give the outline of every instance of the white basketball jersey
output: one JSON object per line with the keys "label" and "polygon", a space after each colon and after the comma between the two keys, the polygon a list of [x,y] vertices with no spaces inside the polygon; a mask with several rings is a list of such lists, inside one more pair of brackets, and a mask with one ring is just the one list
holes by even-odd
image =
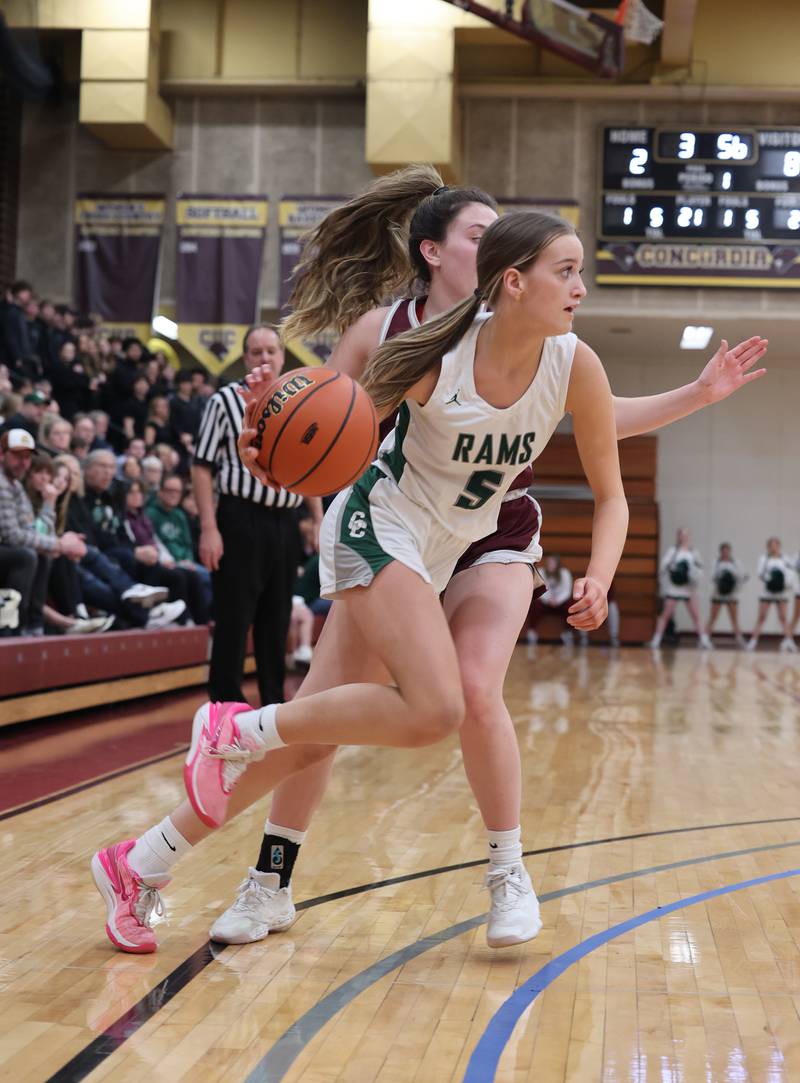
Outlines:
{"label": "white basketball jersey", "polygon": [[577,337],[572,333],[546,339],[536,376],[521,398],[507,408],[496,408],[478,396],[474,379],[474,363],[478,332],[492,313],[481,313],[455,348],[442,359],[440,376],[431,397],[424,406],[408,399],[402,404],[395,429],[386,436],[379,450],[377,463],[409,499],[426,509],[447,531],[470,542],[494,532],[501,501],[520,471],[542,453],[564,412]]}

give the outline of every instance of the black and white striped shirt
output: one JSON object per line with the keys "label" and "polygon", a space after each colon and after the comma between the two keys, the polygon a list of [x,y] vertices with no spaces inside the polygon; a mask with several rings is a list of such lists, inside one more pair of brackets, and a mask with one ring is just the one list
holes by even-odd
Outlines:
{"label": "black and white striped shirt", "polygon": [[244,402],[237,389],[244,383],[231,383],[221,388],[211,396],[206,406],[199,429],[194,458],[194,463],[215,470],[217,491],[221,494],[239,497],[264,506],[291,508],[299,506],[303,498],[299,495],[261,485],[243,465],[238,454],[237,440],[241,430],[244,413]]}

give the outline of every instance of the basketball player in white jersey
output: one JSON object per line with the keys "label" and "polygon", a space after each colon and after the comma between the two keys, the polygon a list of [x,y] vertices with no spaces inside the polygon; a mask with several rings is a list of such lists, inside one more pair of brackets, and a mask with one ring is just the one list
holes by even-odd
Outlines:
{"label": "basketball player in white jersey", "polygon": [[[586,574],[576,579],[571,617],[574,627],[594,630],[606,617],[606,596],[624,544],[629,514],[620,476],[615,421],[608,382],[597,356],[570,332],[575,312],[584,295],[582,246],[568,223],[533,211],[499,218],[484,233],[478,249],[478,285],[475,294],[442,316],[381,346],[366,368],[364,383],[382,417],[399,407],[398,425],[382,444],[378,459],[358,482],[338,495],[326,514],[320,538],[321,596],[336,599],[300,694],[289,703],[252,710],[241,704],[206,704],[197,712],[184,775],[189,801],[170,820],[188,848],[224,822],[236,783],[252,801],[294,772],[327,755],[335,744],[422,747],[457,732],[464,718],[464,700],[457,655],[439,598],[465,548],[494,530],[502,501],[522,466],[539,456],[566,410],[571,412],[580,459],[596,499],[592,548]],[[95,880],[107,903],[107,934],[122,950],[151,951],[156,945],[147,921],[156,884],[139,875],[126,858],[138,842],[130,840],[101,850],[92,861]],[[242,458],[254,475],[267,479],[250,454]],[[533,895],[527,873],[520,867],[521,888]],[[254,400],[251,393],[246,420],[252,421]]]}
{"label": "basketball player in white jersey", "polygon": [[[506,517],[517,535],[509,545],[509,527],[500,543],[482,547],[488,559],[477,567],[466,565],[447,590],[446,607],[457,586],[450,620],[464,675],[475,675],[464,683],[469,713],[460,733],[468,775],[489,830],[491,899],[499,898],[507,917],[495,925],[497,943],[506,935],[512,943],[528,938],[535,923],[531,894],[513,889],[525,885],[520,874],[519,807],[519,760],[514,730],[502,699],[502,686],[506,668],[530,599],[533,576],[518,576],[509,558],[527,569],[529,558],[519,555],[539,531],[524,489],[520,497],[504,503],[502,512],[514,512],[516,504],[528,518],[527,541],[519,533],[519,513]],[[350,202],[361,205],[372,226],[381,213],[395,238],[413,208],[422,200],[411,226],[411,258],[418,276],[430,286],[425,303],[402,301],[376,315],[365,313],[358,329],[362,355],[341,365],[358,374],[392,321],[406,319],[406,327],[433,316],[464,294],[475,282],[474,255],[481,234],[495,217],[491,198],[473,190],[445,189],[429,167],[415,167],[375,182],[374,189]],[[762,372],[746,374],[765,349],[762,340],[752,339],[732,351],[720,350],[696,383],[666,394],[638,400],[614,400],[619,434],[632,435],[675,419],[726,396]],[[259,939],[270,930],[289,926],[294,917],[290,889],[266,886],[276,875],[251,869],[238,900],[211,931],[234,943]],[[299,774],[280,788],[267,828],[276,832],[279,852],[297,846],[323,792],[330,759]],[[168,867],[187,848],[169,816],[161,824],[173,845],[161,843],[162,831],[151,828],[131,856],[135,873],[163,883],[168,877]],[[384,260],[384,277],[372,292],[379,298],[403,280],[400,270]],[[327,287],[320,294],[344,305],[344,290]],[[344,233],[350,246],[356,246],[358,230],[351,219]],[[317,316],[319,327],[334,322],[330,311]],[[373,271],[380,261],[374,253],[363,253]],[[326,250],[320,261],[327,268],[337,265]],[[364,332],[364,324],[375,325],[374,339]]]}

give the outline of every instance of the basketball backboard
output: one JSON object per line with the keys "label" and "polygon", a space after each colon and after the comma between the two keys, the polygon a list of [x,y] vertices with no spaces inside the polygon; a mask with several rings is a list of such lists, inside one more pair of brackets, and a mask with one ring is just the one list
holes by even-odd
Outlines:
{"label": "basketball backboard", "polygon": [[445,0],[448,2],[532,43],[549,50],[603,77],[616,78],[622,73],[624,57],[623,29],[616,23],[593,12],[585,10],[566,0],[518,0],[512,5],[515,12],[514,18],[494,7],[472,0]]}

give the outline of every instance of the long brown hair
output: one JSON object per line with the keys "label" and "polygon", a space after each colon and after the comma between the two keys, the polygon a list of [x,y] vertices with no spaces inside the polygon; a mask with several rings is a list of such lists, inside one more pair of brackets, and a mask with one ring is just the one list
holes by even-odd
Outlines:
{"label": "long brown hair", "polygon": [[551,242],[558,237],[576,233],[570,223],[550,215],[532,211],[512,213],[498,219],[486,230],[479,243],[477,258],[478,287],[474,294],[439,317],[393,338],[379,347],[369,360],[361,381],[379,411],[395,409],[408,390],[439,362],[469,330],[482,304],[492,305],[500,289],[505,271],[512,267],[522,271],[528,269]]}
{"label": "long brown hair", "polygon": [[451,188],[446,186],[435,167],[418,163],[379,178],[357,196],[328,214],[308,235],[301,260],[295,270],[295,280],[289,302],[293,310],[280,327],[284,341],[333,329],[340,335],[363,314],[401,292],[408,292],[416,279],[430,282],[430,271],[419,250],[422,240],[442,241],[450,223],[464,205],[477,202],[496,208],[493,198],[478,188]]}

